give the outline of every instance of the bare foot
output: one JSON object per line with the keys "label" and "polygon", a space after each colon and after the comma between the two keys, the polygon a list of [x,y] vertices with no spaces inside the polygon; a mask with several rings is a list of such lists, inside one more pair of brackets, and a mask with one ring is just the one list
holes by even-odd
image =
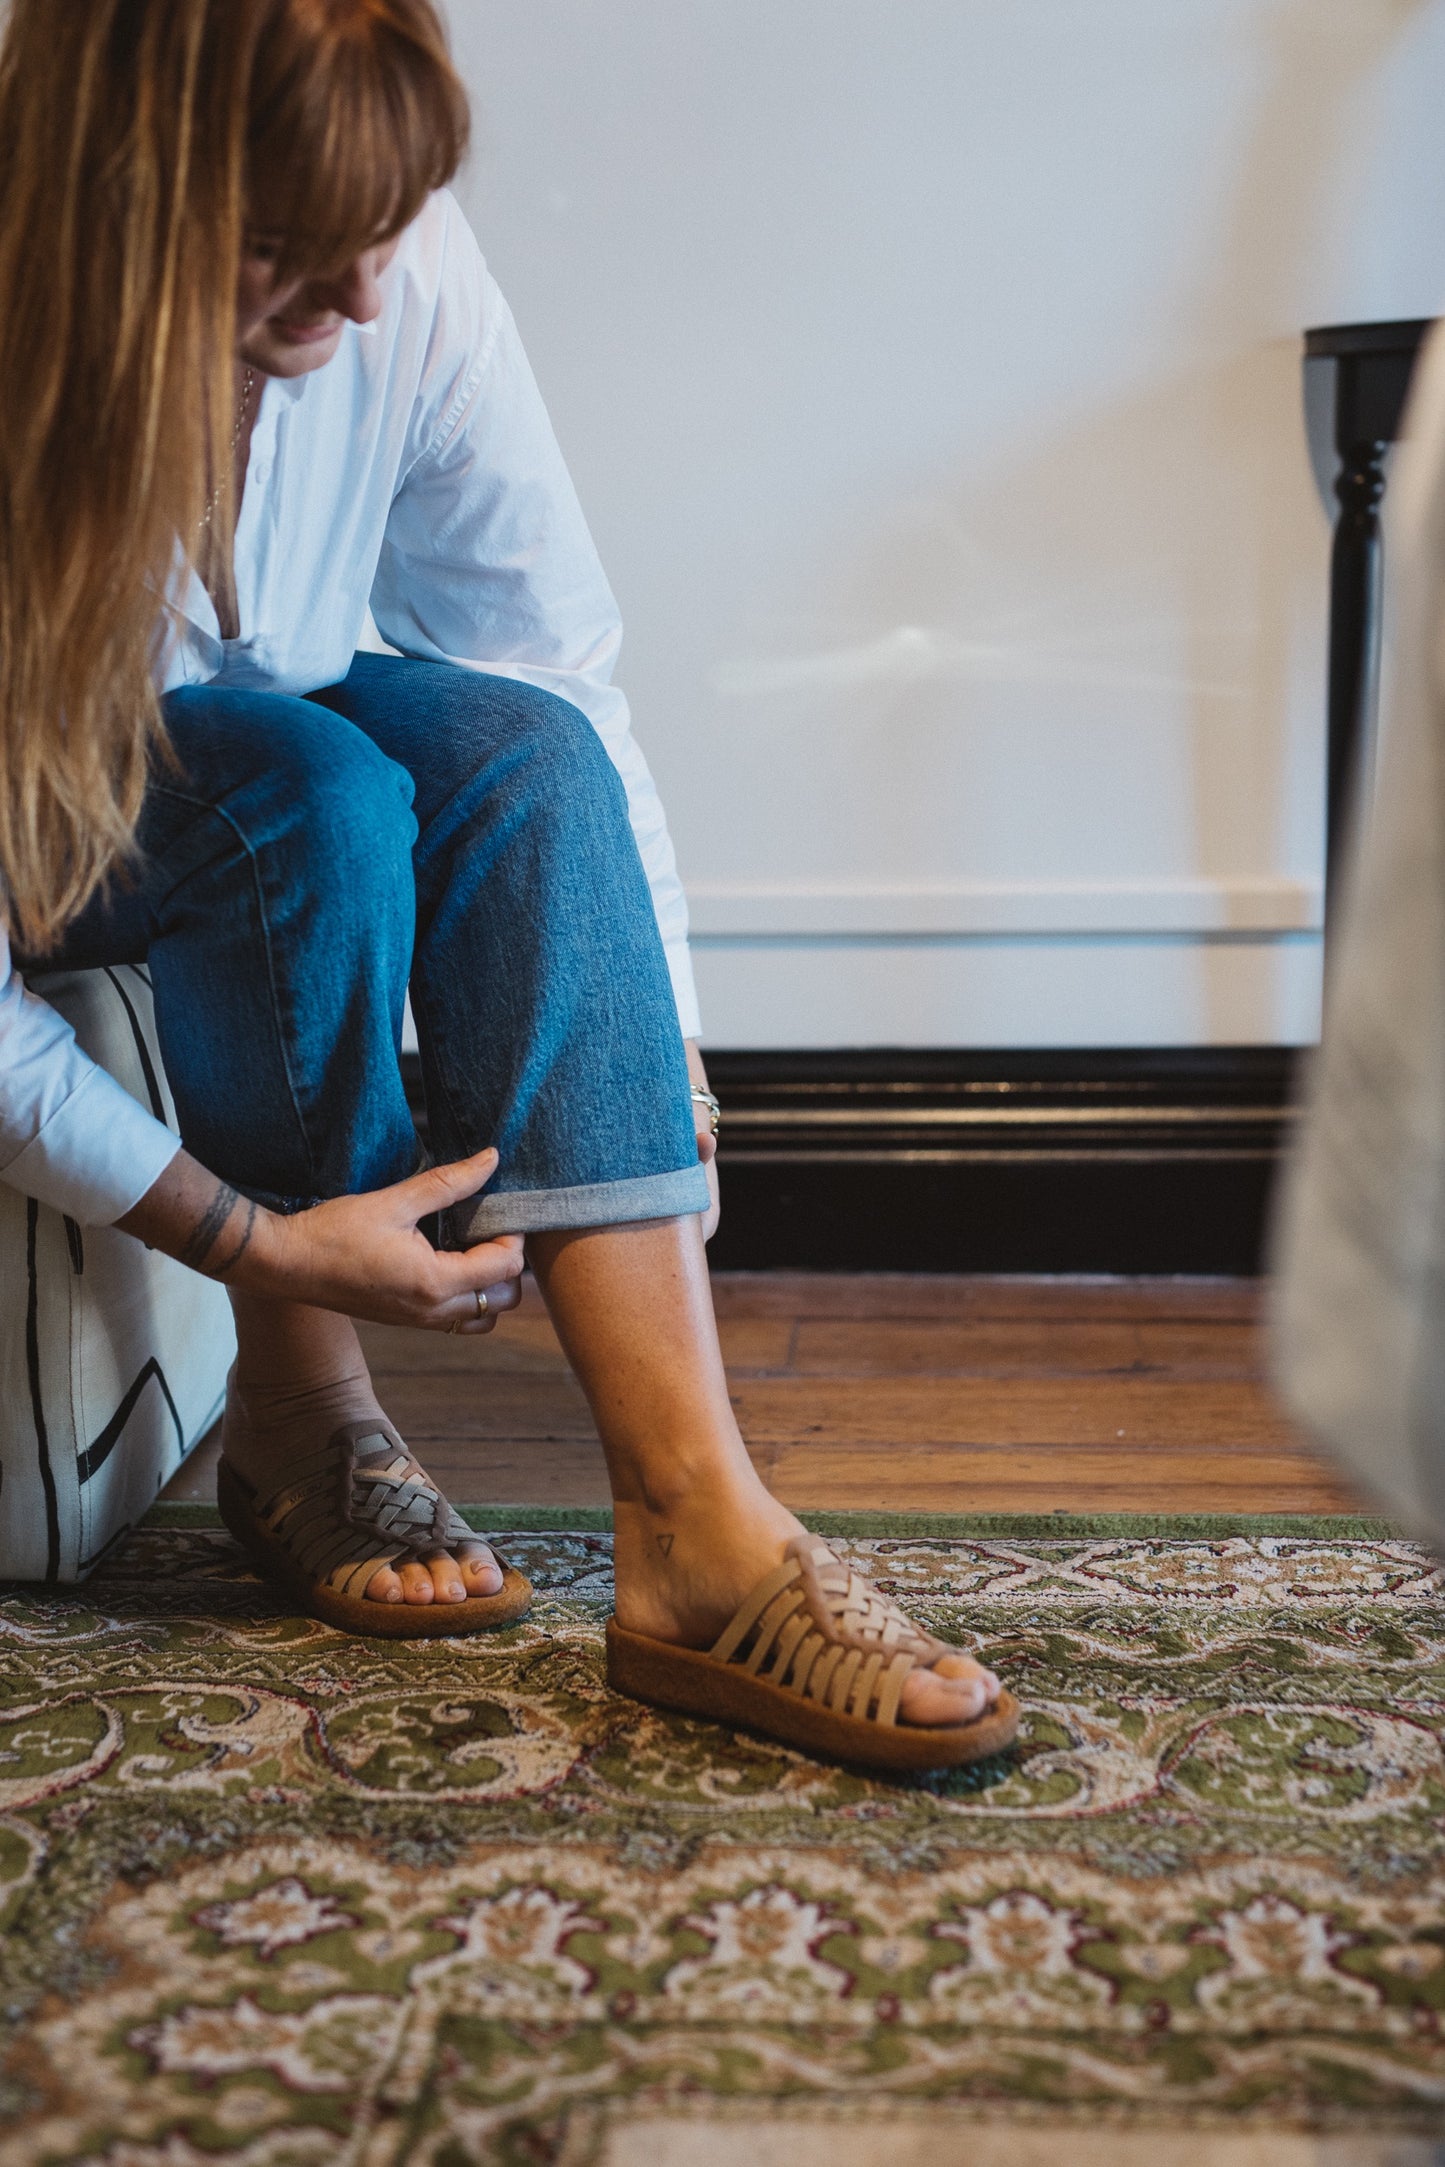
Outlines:
{"label": "bare foot", "polygon": [[[670,1505],[617,1500],[614,1510],[617,1619],[623,1629],[688,1647],[705,1648],[716,1639],[755,1586],[782,1562],[788,1543],[804,1531],[798,1520],[772,1497],[757,1478],[730,1481],[711,1471],[707,1478],[680,1486]],[[994,1674],[960,1651],[940,1658],[929,1668],[917,1668],[905,1679],[899,1709],[899,1720],[930,1727],[965,1723],[983,1714],[998,1698],[1001,1683]]]}
{"label": "bare foot", "polygon": [[[223,1443],[224,1455],[253,1489],[263,1496],[280,1488],[298,1457],[310,1453],[341,1425],[373,1417],[385,1421],[364,1364],[321,1385],[299,1387],[247,1384],[243,1393],[232,1374],[228,1387]],[[503,1586],[503,1573],[488,1545],[478,1540],[431,1552],[421,1561],[403,1563],[399,1572],[388,1566],[378,1569],[364,1589],[366,1598],[384,1603],[453,1603],[494,1594]]]}

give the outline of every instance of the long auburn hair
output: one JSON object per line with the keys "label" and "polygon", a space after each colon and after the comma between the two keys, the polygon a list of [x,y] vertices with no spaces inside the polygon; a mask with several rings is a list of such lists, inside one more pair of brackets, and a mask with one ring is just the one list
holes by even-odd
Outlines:
{"label": "long auburn hair", "polygon": [[10,0],[0,52],[0,913],[26,953],[42,956],[131,848],[148,772],[167,749],[154,677],[170,626],[164,598],[207,527],[230,564],[237,278],[248,228],[280,237],[279,278],[327,274],[403,228],[456,169],[467,143],[467,104],[431,0]]}

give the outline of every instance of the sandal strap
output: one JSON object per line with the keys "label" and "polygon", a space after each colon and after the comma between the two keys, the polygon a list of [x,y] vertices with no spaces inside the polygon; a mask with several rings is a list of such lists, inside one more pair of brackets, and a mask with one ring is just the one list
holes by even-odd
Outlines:
{"label": "sandal strap", "polygon": [[948,1652],[944,1643],[920,1629],[893,1600],[838,1558],[825,1543],[805,1536],[794,1542],[815,1609],[830,1615],[843,1638],[872,1650],[875,1646],[887,1654],[906,1651],[928,1664]]}
{"label": "sandal strap", "polygon": [[752,1590],[710,1651],[714,1661],[736,1662],[751,1675],[815,1701],[838,1713],[870,1719],[886,1727],[895,1723],[905,1678],[915,1669],[928,1667],[947,1651],[946,1645],[919,1629],[891,1599],[850,1568],[816,1537],[804,1536],[793,1540],[782,1563]]}
{"label": "sandal strap", "polygon": [[479,1540],[411,1455],[392,1425],[374,1417],[341,1426],[323,1447],[303,1457],[292,1469],[285,1484],[257,1506],[260,1518],[291,1553],[302,1572],[342,1595],[358,1595],[380,1569],[421,1561],[434,1552]]}

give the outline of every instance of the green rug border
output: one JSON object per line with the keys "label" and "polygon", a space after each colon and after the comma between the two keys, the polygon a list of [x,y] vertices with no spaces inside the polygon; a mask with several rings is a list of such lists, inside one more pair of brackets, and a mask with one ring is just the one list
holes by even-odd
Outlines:
{"label": "green rug border", "polygon": [[[1219,1539],[1236,1536],[1345,1540],[1401,1538],[1403,1531],[1387,1519],[1367,1515],[1076,1513],[906,1513],[821,1511],[805,1514],[807,1526],[817,1534],[874,1538],[941,1537],[1092,1539]],[[613,1516],[608,1508],[461,1505],[457,1508],[470,1527],[487,1532],[611,1532]],[[215,1505],[199,1502],[163,1502],[152,1506],[141,1524],[153,1528],[213,1528],[222,1525]]]}

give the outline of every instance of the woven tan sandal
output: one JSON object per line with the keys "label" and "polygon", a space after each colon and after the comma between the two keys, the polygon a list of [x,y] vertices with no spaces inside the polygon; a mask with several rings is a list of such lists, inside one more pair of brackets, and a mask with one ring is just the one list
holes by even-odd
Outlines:
{"label": "woven tan sandal", "polygon": [[503,1564],[503,1585],[496,1593],[455,1602],[384,1602],[366,1598],[364,1591],[375,1574],[478,1539],[438,1490],[385,1418],[373,1417],[339,1426],[323,1448],[297,1459],[282,1486],[263,1498],[224,1456],[218,1468],[218,1504],[225,1524],[264,1578],[281,1588],[308,1614],[353,1633],[386,1638],[452,1638],[515,1621],[527,1611],[534,1591],[525,1576]]}
{"label": "woven tan sandal", "polygon": [[819,1538],[805,1534],[790,1543],[783,1563],[756,1586],[710,1651],[691,1650],[628,1632],[610,1618],[607,1627],[607,1677],[612,1688],[635,1699],[753,1730],[831,1760],[882,1770],[921,1771],[960,1765],[997,1753],[1016,1737],[1020,1714],[1018,1703],[1006,1689],[985,1713],[961,1725],[926,1727],[896,1721],[905,1679],[957,1650],[918,1629],[892,1601],[850,1569]]}

